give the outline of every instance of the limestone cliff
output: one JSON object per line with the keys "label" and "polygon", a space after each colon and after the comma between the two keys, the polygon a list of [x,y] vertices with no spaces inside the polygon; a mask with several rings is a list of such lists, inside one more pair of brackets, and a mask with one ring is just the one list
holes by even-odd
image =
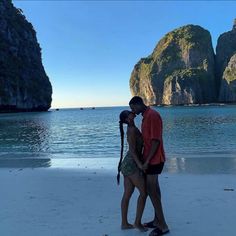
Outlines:
{"label": "limestone cliff", "polygon": [[224,71],[221,83],[220,92],[219,97],[220,101],[229,102],[236,102],[236,54],[234,54],[231,58],[227,66]]}
{"label": "limestone cliff", "polygon": [[141,59],[135,66],[130,79],[130,87],[132,95],[138,95],[144,98],[145,102],[148,104],[172,104],[177,105],[181,104],[202,103],[208,103],[216,100],[216,88],[214,72],[214,53],[212,45],[210,33],[206,30],[199,26],[193,25],[187,25],[171,32],[164,36],[159,42],[151,55],[146,58]]}
{"label": "limestone cliff", "polygon": [[1,0],[0,3],[0,111],[44,111],[49,109],[51,105],[51,101],[52,89],[51,84],[42,64],[41,55],[41,49],[37,41],[36,33],[32,26],[23,15],[21,10],[14,7],[10,0]]}
{"label": "limestone cliff", "polygon": [[216,70],[217,82],[219,86],[219,101],[224,102],[236,102],[236,91],[235,87],[236,79],[236,75],[235,71],[236,67],[236,62],[235,58],[236,50],[236,19],[234,22],[233,28],[231,31],[221,34],[217,42],[216,53]]}

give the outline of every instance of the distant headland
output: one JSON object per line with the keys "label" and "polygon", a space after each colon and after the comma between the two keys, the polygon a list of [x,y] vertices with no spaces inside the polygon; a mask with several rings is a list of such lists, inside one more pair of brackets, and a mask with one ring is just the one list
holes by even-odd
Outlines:
{"label": "distant headland", "polygon": [[231,31],[224,33],[218,38],[216,50],[216,55],[214,52],[210,32],[198,25],[187,25],[174,30],[165,35],[158,43],[151,55],[145,58],[141,58],[137,64],[135,65],[130,78],[130,88],[132,95],[137,95],[143,97],[146,103],[150,105],[182,105],[195,104],[218,103],[236,103],[236,20],[235,20]]}

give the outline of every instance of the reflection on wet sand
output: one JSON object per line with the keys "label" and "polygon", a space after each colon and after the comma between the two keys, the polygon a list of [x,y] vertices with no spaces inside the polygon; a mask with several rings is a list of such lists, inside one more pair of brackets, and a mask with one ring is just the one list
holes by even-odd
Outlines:
{"label": "reflection on wet sand", "polygon": [[[116,172],[117,162],[117,158],[58,158],[46,158],[48,157],[41,158],[6,158],[0,159],[0,168],[40,168],[44,167],[57,168],[67,169],[88,170],[99,170]],[[236,158],[223,158],[218,157],[210,158],[204,157],[202,158],[168,158],[165,165],[164,172],[170,173],[189,174],[236,174]]]}
{"label": "reflection on wet sand", "polygon": [[0,162],[0,168],[35,168],[50,167],[51,165],[51,159],[47,158],[39,159],[25,159],[19,158],[21,159],[14,159],[11,158],[7,159],[1,159]]}
{"label": "reflection on wet sand", "polygon": [[174,158],[168,159],[166,164],[165,167],[165,171],[169,172],[170,173],[178,173],[199,174],[236,174],[236,158],[222,158],[216,157],[214,158]]}

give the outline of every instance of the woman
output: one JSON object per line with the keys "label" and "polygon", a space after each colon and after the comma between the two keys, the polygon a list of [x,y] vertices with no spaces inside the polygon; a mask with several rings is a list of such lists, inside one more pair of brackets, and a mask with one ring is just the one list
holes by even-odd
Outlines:
{"label": "woman", "polygon": [[[120,122],[121,146],[121,150],[120,161],[118,167],[118,171],[117,180],[119,185],[120,171],[121,171],[124,177],[124,192],[121,203],[121,207],[122,219],[121,228],[124,229],[138,228],[141,231],[148,231],[141,223],[141,219],[143,214],[147,195],[146,194],[146,190],[144,177],[141,170],[142,169],[141,154],[142,156],[143,141],[141,133],[135,125],[134,121],[135,115],[132,111],[125,110],[120,113]],[[129,201],[136,186],[140,194],[137,201],[137,206],[136,217],[135,221],[133,225],[129,223],[127,217],[128,211]],[[123,124],[127,124],[127,139],[129,147],[129,150],[123,160],[124,135]]]}

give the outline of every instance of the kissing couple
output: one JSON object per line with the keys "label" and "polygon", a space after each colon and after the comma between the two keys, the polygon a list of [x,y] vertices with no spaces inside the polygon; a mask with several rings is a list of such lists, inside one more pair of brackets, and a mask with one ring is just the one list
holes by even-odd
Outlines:
{"label": "kissing couple", "polygon": [[[121,139],[121,149],[120,160],[118,166],[117,182],[120,183],[120,171],[123,175],[124,183],[124,191],[121,203],[121,214],[122,218],[121,227],[123,229],[129,229],[136,228],[145,233],[150,228],[154,228],[148,236],[156,236],[163,235],[169,232],[168,224],[166,224],[161,201],[161,193],[158,178],[163,169],[165,161],[165,155],[162,136],[163,128],[162,120],[160,114],[155,110],[145,105],[142,98],[137,95],[130,100],[129,105],[132,111],[125,110],[120,113],[120,117],[119,123]],[[128,222],[128,208],[130,199],[136,186],[139,192],[139,196],[137,200],[137,204],[136,217],[133,225]],[[150,197],[155,214],[153,220],[147,223],[142,224],[141,220],[145,206],[147,196]],[[127,140],[129,148],[123,159],[124,139],[124,125],[127,125]],[[141,128],[141,132],[135,125],[134,118],[141,113],[143,117]]]}

